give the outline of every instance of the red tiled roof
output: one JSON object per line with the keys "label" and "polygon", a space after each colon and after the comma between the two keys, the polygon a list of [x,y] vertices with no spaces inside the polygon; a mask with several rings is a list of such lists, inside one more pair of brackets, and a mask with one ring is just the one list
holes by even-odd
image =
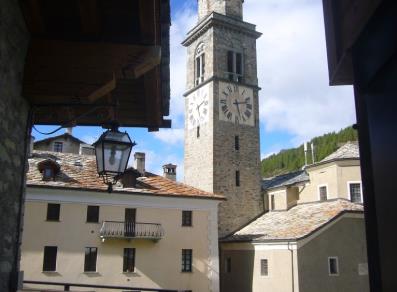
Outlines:
{"label": "red tiled roof", "polygon": [[[81,155],[66,153],[60,153],[41,151],[34,151],[32,156],[29,160],[29,170],[27,174],[27,185],[34,187],[58,188],[73,189],[78,189],[94,191],[107,191],[107,185],[103,182],[102,178],[98,176],[97,172],[95,156],[89,155]],[[211,193],[168,179],[164,177],[147,172],[144,177],[139,177],[136,188],[124,188],[120,185],[114,185],[113,192],[122,192],[164,196],[190,197],[199,198],[224,200],[223,196]],[[55,180],[43,180],[43,176],[38,169],[38,163],[48,159],[52,159],[60,165],[60,172],[56,175]]]}

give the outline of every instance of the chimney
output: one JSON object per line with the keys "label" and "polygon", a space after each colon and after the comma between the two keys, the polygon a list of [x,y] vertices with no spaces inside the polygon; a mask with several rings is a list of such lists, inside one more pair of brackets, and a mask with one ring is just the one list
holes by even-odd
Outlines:
{"label": "chimney", "polygon": [[169,164],[165,164],[167,165],[163,165],[163,176],[168,179],[175,181],[176,181],[176,171],[177,165]]}
{"label": "chimney", "polygon": [[68,135],[72,135],[73,131],[73,127],[69,127],[65,129],[65,133],[70,134]]}
{"label": "chimney", "polygon": [[137,171],[143,176],[145,175],[145,153],[140,152],[136,152],[134,155],[134,166]]}

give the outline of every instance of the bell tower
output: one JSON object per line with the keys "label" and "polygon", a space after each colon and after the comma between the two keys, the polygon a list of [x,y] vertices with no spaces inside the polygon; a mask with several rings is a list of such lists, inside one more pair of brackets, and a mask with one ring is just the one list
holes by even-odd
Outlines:
{"label": "bell tower", "polygon": [[219,209],[219,236],[224,236],[246,224],[264,210],[261,195],[260,159],[259,150],[259,123],[257,65],[256,54],[256,40],[261,34],[257,32],[254,25],[243,21],[243,0],[198,0],[199,15],[197,24],[188,34],[183,44],[188,50],[187,73],[187,90],[185,94],[185,183],[204,190],[224,195],[228,200],[221,203]]}

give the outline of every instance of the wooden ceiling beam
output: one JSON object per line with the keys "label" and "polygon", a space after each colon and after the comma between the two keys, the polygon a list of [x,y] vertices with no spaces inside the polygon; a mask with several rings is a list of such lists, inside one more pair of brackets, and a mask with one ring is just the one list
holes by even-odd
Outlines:
{"label": "wooden ceiling beam", "polygon": [[100,31],[100,23],[99,10],[97,4],[98,0],[84,0],[82,1],[78,1],[79,8],[80,12],[80,17],[82,34],[89,35],[99,35]]}
{"label": "wooden ceiling beam", "polygon": [[146,108],[146,112],[149,126],[156,126],[160,125],[162,121],[161,96],[160,84],[161,82],[157,76],[160,76],[159,71],[161,70],[157,67],[144,75],[144,81],[145,94]]}
{"label": "wooden ceiling beam", "polygon": [[42,15],[41,11],[40,0],[28,0],[24,1],[21,1],[21,7],[30,33],[35,34],[41,34],[45,33],[45,24],[44,24]]}
{"label": "wooden ceiling beam", "polygon": [[140,17],[141,37],[143,43],[148,44],[156,44],[156,20],[157,22],[155,11],[155,6],[159,2],[156,0],[139,0]]}

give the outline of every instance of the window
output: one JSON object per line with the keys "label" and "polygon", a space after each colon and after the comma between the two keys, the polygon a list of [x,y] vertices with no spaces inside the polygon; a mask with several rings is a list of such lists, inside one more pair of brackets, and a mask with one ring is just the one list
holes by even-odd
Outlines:
{"label": "window", "polygon": [[241,53],[232,51],[228,51],[227,56],[227,71],[228,79],[231,81],[242,82],[243,80],[243,57]]}
{"label": "window", "polygon": [[231,263],[232,265],[231,261],[231,257],[227,257],[225,260],[225,272],[227,273],[231,273]]}
{"label": "window", "polygon": [[235,174],[235,182],[237,187],[241,186],[240,185],[240,171],[237,170]]}
{"label": "window", "polygon": [[330,257],[328,258],[329,274],[331,276],[338,276],[339,274],[339,270],[338,257]]}
{"label": "window", "polygon": [[56,267],[57,251],[57,247],[55,246],[45,246],[44,248],[43,267],[43,272],[52,272],[56,271]]}
{"label": "window", "polygon": [[319,189],[319,197],[320,201],[326,201],[327,199],[327,186],[320,186]]}
{"label": "window", "polygon": [[205,56],[204,51],[205,47],[203,43],[202,43],[197,47],[195,57],[195,85],[197,85],[201,84],[204,80],[205,66]]}
{"label": "window", "polygon": [[85,250],[85,257],[84,268],[84,272],[96,272],[97,253],[97,248],[95,247],[86,247]]}
{"label": "window", "polygon": [[134,272],[135,266],[135,248],[124,248],[123,263],[123,272],[127,272],[126,273],[130,272]]}
{"label": "window", "polygon": [[196,135],[197,133],[197,138],[201,137],[200,136],[200,126],[197,126],[197,131]]}
{"label": "window", "polygon": [[192,272],[192,249],[182,249],[182,272]]}
{"label": "window", "polygon": [[351,202],[360,203],[362,203],[362,196],[361,187],[361,183],[349,183],[349,190],[350,198]]}
{"label": "window", "polygon": [[54,142],[53,149],[54,152],[62,152],[63,150],[63,143],[61,142]]}
{"label": "window", "polygon": [[54,173],[52,168],[51,167],[47,167],[43,169],[43,180],[49,180],[54,179]]}
{"label": "window", "polygon": [[49,221],[59,221],[60,215],[60,204],[58,204],[48,203],[47,208],[47,216],[46,220]]}
{"label": "window", "polygon": [[89,223],[98,223],[99,221],[99,206],[87,206],[87,215],[86,222]]}
{"label": "window", "polygon": [[239,141],[239,136],[235,136],[235,149],[237,152],[240,148]]}
{"label": "window", "polygon": [[192,226],[192,211],[182,211],[182,226]]}
{"label": "window", "polygon": [[261,275],[262,276],[268,276],[268,259],[261,259],[260,263]]}

